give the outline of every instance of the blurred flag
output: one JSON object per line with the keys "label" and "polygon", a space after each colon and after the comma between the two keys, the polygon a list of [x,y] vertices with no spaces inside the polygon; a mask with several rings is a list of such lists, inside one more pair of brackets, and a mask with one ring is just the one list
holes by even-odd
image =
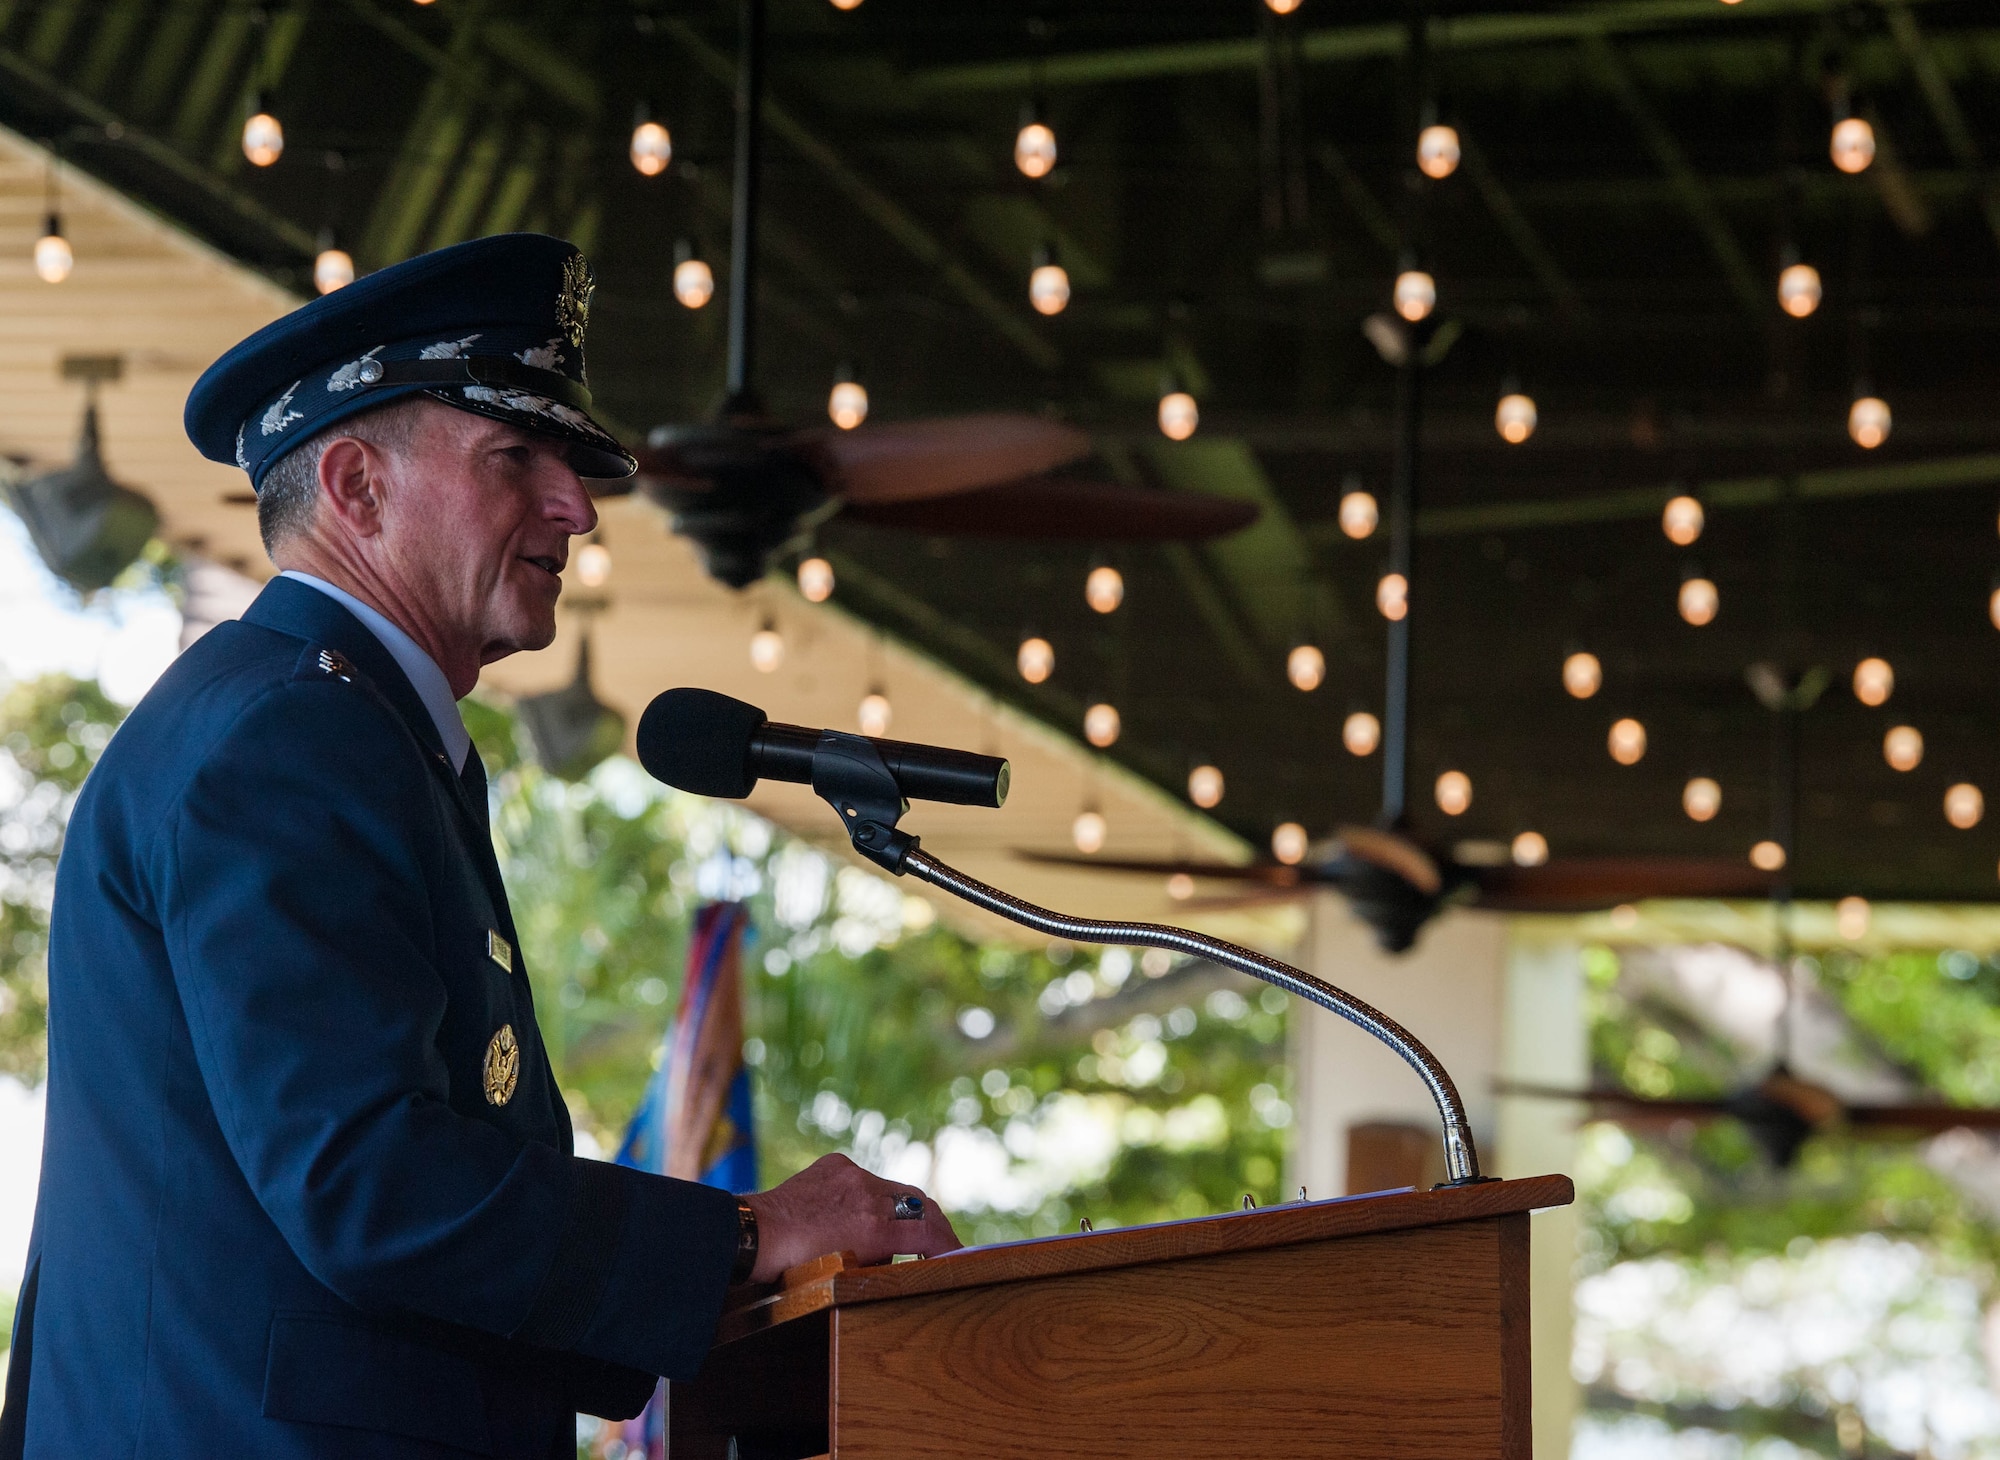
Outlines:
{"label": "blurred flag", "polygon": [[[696,914],[679,1008],[663,1039],[659,1061],[614,1160],[620,1165],[740,1192],[756,1190],[756,1162],[749,1072],[742,1059],[743,1019],[740,957],[749,911],[739,902],[712,902],[701,907]],[[598,1452],[606,1455],[614,1438],[632,1460],[662,1460],[665,1450],[663,1395],[658,1390],[643,1415],[621,1426],[605,1426]]]}

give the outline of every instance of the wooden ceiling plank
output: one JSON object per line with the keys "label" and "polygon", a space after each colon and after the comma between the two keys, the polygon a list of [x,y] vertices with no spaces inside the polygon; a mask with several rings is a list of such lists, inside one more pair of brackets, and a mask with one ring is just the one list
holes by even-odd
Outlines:
{"label": "wooden ceiling plank", "polygon": [[92,96],[102,96],[114,75],[127,57],[149,8],[149,0],[114,0],[92,39],[77,78],[78,88]]}
{"label": "wooden ceiling plank", "polygon": [[82,9],[80,0],[52,0],[44,8],[28,39],[27,54],[37,65],[53,67],[61,56]]}
{"label": "wooden ceiling plank", "polygon": [[172,140],[185,153],[196,154],[238,65],[242,51],[252,36],[252,12],[230,6],[216,18],[201,49],[191,75],[186,78],[171,129]]}
{"label": "wooden ceiling plank", "polygon": [[126,102],[131,116],[152,126],[164,120],[185,70],[186,57],[205,27],[208,7],[200,2],[167,5],[151,27],[138,72]]}
{"label": "wooden ceiling plank", "polygon": [[[264,24],[261,50],[244,84],[244,100],[247,104],[257,91],[274,92],[282,83],[306,26],[312,0],[293,0],[286,7]],[[211,166],[220,176],[229,177],[246,165],[239,134],[231,118],[219,138]]]}

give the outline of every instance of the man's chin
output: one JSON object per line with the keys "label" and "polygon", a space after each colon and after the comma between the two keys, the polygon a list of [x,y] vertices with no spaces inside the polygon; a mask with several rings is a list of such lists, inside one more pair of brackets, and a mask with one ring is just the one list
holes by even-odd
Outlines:
{"label": "man's chin", "polygon": [[557,630],[554,606],[551,602],[546,608],[519,606],[504,625],[497,625],[482,647],[481,664],[489,664],[516,653],[537,651],[548,647],[555,641]]}

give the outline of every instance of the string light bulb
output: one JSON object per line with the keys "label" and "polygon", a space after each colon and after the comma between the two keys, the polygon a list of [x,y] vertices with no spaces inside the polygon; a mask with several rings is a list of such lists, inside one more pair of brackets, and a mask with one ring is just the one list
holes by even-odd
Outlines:
{"label": "string light bulb", "polygon": [[1093,855],[1102,850],[1107,840],[1108,830],[1105,818],[1093,809],[1086,809],[1075,818],[1072,824],[1072,840],[1077,850],[1086,855]]}
{"label": "string light bulb", "polygon": [[633,166],[642,176],[650,178],[658,176],[666,170],[672,159],[672,141],[667,127],[649,117],[649,108],[642,104],[629,142],[629,157]]}
{"label": "string light bulb", "polygon": [[2000,587],[1996,587],[1989,597],[1989,617],[1996,629],[2000,629]]}
{"label": "string light bulb", "polygon": [[72,247],[63,233],[59,215],[53,212],[47,215],[44,232],[34,245],[33,258],[35,271],[42,281],[49,284],[58,284],[67,279],[73,270],[74,258]]}
{"label": "string light bulb", "polygon": [[1381,724],[1375,715],[1365,711],[1357,711],[1349,714],[1343,723],[1342,740],[1344,747],[1352,754],[1358,757],[1365,757],[1373,753],[1379,745],[1381,737]]}
{"label": "string light bulb", "polygon": [[602,587],[608,580],[612,566],[612,556],[608,548],[602,543],[593,541],[585,544],[578,550],[575,563],[577,577],[582,586],[590,588]]}
{"label": "string light bulb", "polygon": [[892,707],[885,693],[878,688],[866,694],[860,702],[857,713],[857,720],[860,731],[865,737],[878,738],[887,735],[892,719]]}
{"label": "string light bulb", "polygon": [[1614,722],[1608,734],[1607,743],[1610,756],[1620,765],[1629,766],[1637,764],[1644,757],[1647,747],[1647,736],[1643,723],[1628,717]]}
{"label": "string light bulb", "polygon": [[1886,402],[1876,396],[1863,396],[1852,402],[1848,419],[1848,432],[1855,443],[1864,449],[1876,449],[1888,439],[1892,422],[1891,411]]}
{"label": "string light bulb", "polygon": [[675,253],[676,261],[672,282],[673,292],[678,302],[690,310],[697,310],[706,305],[715,293],[715,282],[711,267],[700,255],[694,244],[687,240],[680,240],[676,245]]}
{"label": "string light bulb", "polygon": [[1538,422],[1538,413],[1534,400],[1526,394],[1514,392],[1502,396],[1496,408],[1495,426],[1502,439],[1511,444],[1522,444],[1534,433]]}
{"label": "string light bulb", "polygon": [[1437,778],[1434,789],[1436,803],[1441,811],[1450,816],[1459,816],[1468,810],[1472,802],[1472,782],[1466,774],[1457,770],[1447,770]]}
{"label": "string light bulb", "polygon": [[1392,299],[1396,313],[1410,323],[1420,322],[1433,312],[1437,298],[1435,280],[1429,273],[1418,270],[1407,270],[1398,275],[1394,283]]}
{"label": "string light bulb", "polygon": [[1289,15],[1300,9],[1304,0],[1265,0],[1266,7],[1274,14],[1283,15]]}
{"label": "string light bulb", "polygon": [[1029,282],[1029,297],[1032,307],[1040,314],[1051,317],[1065,310],[1071,298],[1071,284],[1066,270],[1056,259],[1052,247],[1044,246],[1036,252]]}
{"label": "string light bulb", "polygon": [[1784,868],[1788,859],[1784,849],[1778,841],[1766,839],[1754,844],[1749,853],[1751,864],[1762,871],[1774,873]]}
{"label": "string light bulb", "polygon": [[833,7],[844,12],[855,10],[862,4],[864,0],[829,0]]}
{"label": "string light bulb", "polygon": [[1326,670],[1325,654],[1313,644],[1299,644],[1290,651],[1287,658],[1287,678],[1294,688],[1309,693],[1316,689],[1324,682]]}
{"label": "string light bulb", "polygon": [[1172,441],[1185,441],[1194,434],[1199,422],[1198,406],[1193,396],[1184,390],[1170,390],[1162,395],[1158,404],[1157,418],[1160,431]]}
{"label": "string light bulb", "polygon": [[1883,743],[1884,761],[1897,772],[1911,772],[1920,765],[1924,754],[1924,742],[1921,732],[1909,725],[1898,725],[1886,732]]}
{"label": "string light bulb", "polygon": [[808,601],[816,604],[825,602],[832,596],[836,583],[834,569],[827,559],[816,555],[804,559],[798,564],[797,581],[800,593]]}
{"label": "string light bulb", "polygon": [[785,644],[783,638],[774,625],[767,621],[751,636],[749,648],[751,663],[758,672],[767,674],[775,672],[783,663],[785,655]]}
{"label": "string light bulb", "polygon": [[1838,901],[1835,911],[1836,932],[1845,941],[1857,941],[1866,936],[1871,922],[1871,908],[1867,899],[1857,896],[1847,896]]}
{"label": "string light bulb", "polygon": [[263,99],[260,95],[252,104],[250,115],[246,118],[241,135],[241,146],[246,159],[259,168],[272,166],[284,152],[285,140],[282,125],[266,108]]}
{"label": "string light bulb", "polygon": [[1782,310],[1791,317],[1802,319],[1814,313],[1821,303],[1823,292],[1821,277],[1818,270],[1811,264],[1798,262],[1785,267],[1780,274],[1778,284],[1778,297]]}
{"label": "string light bulb", "polygon": [[1683,788],[1682,799],[1683,810],[1690,819],[1698,823],[1705,823],[1713,819],[1719,813],[1722,802],[1722,789],[1716,781],[1707,777],[1695,777],[1688,780]]}
{"label": "string light bulb", "polygon": [[316,291],[323,296],[354,282],[356,275],[355,266],[351,255],[330,243],[316,254],[313,270],[313,279]]}
{"label": "string light bulb", "polygon": [[1562,680],[1564,688],[1572,697],[1582,700],[1588,699],[1595,695],[1601,687],[1603,678],[1601,664],[1597,656],[1586,651],[1576,651],[1565,657],[1562,668]]}
{"label": "string light bulb", "polygon": [[1053,170],[1057,160],[1057,142],[1053,130],[1038,118],[1031,106],[1024,115],[1014,146],[1014,160],[1018,170],[1029,179],[1042,179]]}
{"label": "string light bulb", "polygon": [[865,387],[850,379],[840,379],[832,386],[828,401],[828,414],[832,422],[842,431],[853,430],[864,422],[868,414],[869,402]]}
{"label": "string light bulb", "polygon": [[1029,636],[1022,641],[1017,652],[1017,669],[1022,679],[1031,684],[1042,684],[1051,677],[1055,663],[1055,655],[1052,645],[1045,639],[1038,636]]}
{"label": "string light bulb", "polygon": [[1117,568],[1107,565],[1101,565],[1092,569],[1086,579],[1085,598],[1088,605],[1096,612],[1107,615],[1113,612],[1121,605],[1125,590],[1124,580]]}
{"label": "string light bulb", "polygon": [[1970,830],[1982,820],[1984,811],[1983,793],[1977,786],[1969,783],[1957,783],[1948,788],[1944,798],[1944,812],[1951,826],[1961,830]]}
{"label": "string light bulb", "polygon": [[1693,626],[1704,626],[1713,621],[1719,610],[1719,592],[1713,581],[1704,577],[1690,577],[1682,583],[1678,596],[1678,610],[1684,621]]}
{"label": "string light bulb", "polygon": [[1894,674],[1889,662],[1878,657],[1864,658],[1857,664],[1853,673],[1853,691],[1857,700],[1869,707],[1878,707],[1890,699],[1894,686]]}
{"label": "string light bulb", "polygon": [[1455,173],[1461,159],[1461,143],[1456,129],[1448,125],[1434,124],[1421,129],[1417,147],[1417,161],[1420,171],[1434,180],[1441,180]]}
{"label": "string light bulb", "polygon": [[1378,609],[1385,618],[1393,622],[1402,620],[1408,614],[1408,579],[1400,573],[1388,573],[1377,582],[1376,602]]}
{"label": "string light bulb", "polygon": [[1339,501],[1338,522],[1341,530],[1349,539],[1359,540],[1366,539],[1374,533],[1379,522],[1379,508],[1376,498],[1369,492],[1356,488],[1345,491]]}
{"label": "string light bulb", "polygon": [[1196,767],[1190,772],[1188,779],[1188,793],[1190,801],[1199,808],[1211,809],[1220,803],[1224,796],[1225,782],[1221,770],[1213,765],[1204,764]]}
{"label": "string light bulb", "polygon": [[1691,545],[1699,538],[1705,526],[1705,509],[1695,497],[1680,495],[1671,499],[1664,507],[1662,517],[1662,531],[1671,543],[1683,547]]}
{"label": "string light bulb", "polygon": [[1088,707],[1084,717],[1084,730],[1086,739],[1096,748],[1107,749],[1117,741],[1122,730],[1121,718],[1116,708],[1108,703],[1100,702]]}
{"label": "string light bulb", "polygon": [[1538,867],[1547,863],[1551,852],[1546,838],[1539,832],[1528,830],[1518,834],[1511,843],[1510,851],[1513,862],[1520,867]]}
{"label": "string light bulb", "polygon": [[1876,139],[1872,125],[1866,120],[1855,116],[1840,120],[1833,128],[1830,139],[1830,156],[1837,169],[1848,174],[1857,174],[1867,169],[1874,159],[1876,152]]}
{"label": "string light bulb", "polygon": [[1272,852],[1277,861],[1286,866],[1295,866],[1303,861],[1309,848],[1309,836],[1305,828],[1298,822],[1285,822],[1274,828],[1271,840]]}

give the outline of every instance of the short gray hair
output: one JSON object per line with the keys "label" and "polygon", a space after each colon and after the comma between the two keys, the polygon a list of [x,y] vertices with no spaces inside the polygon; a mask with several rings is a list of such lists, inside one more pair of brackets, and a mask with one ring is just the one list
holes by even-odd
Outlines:
{"label": "short gray hair", "polygon": [[321,431],[288,452],[269,468],[257,493],[258,525],[267,554],[273,555],[285,541],[312,528],[319,496],[318,467],[325,451],[332,442],[343,437],[358,439],[390,451],[406,450],[415,437],[424,396],[410,396],[358,414]]}

